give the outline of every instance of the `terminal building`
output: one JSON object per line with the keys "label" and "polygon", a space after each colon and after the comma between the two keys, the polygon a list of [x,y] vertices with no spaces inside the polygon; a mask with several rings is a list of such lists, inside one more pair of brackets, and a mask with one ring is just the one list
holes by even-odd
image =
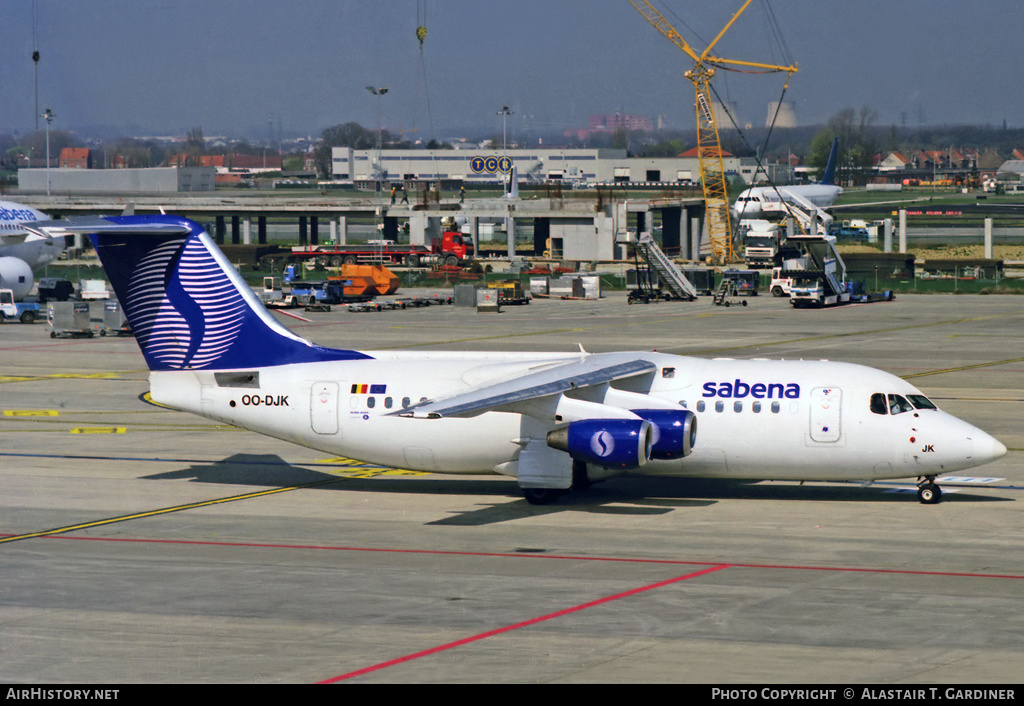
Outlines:
{"label": "terminal building", "polygon": [[[569,149],[565,148],[490,149],[486,148],[429,150],[419,149],[358,150],[346,147],[334,147],[332,151],[332,179],[339,181],[365,182],[376,181],[427,181],[460,182],[468,186],[500,184],[514,168],[518,184],[541,183],[560,183],[576,185],[658,185],[683,188],[698,186],[700,167],[696,153],[664,158],[628,157],[626,150],[594,148]],[[752,169],[744,169],[746,160],[724,154],[723,165],[726,173],[752,173]]]}

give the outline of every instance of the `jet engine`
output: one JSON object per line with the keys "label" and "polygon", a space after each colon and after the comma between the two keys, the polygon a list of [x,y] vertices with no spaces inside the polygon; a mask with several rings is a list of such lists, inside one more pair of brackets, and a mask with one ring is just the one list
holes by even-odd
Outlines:
{"label": "jet engine", "polygon": [[31,267],[25,261],[15,257],[0,257],[0,288],[12,290],[15,301],[20,301],[31,292],[34,281]]}
{"label": "jet engine", "polygon": [[653,424],[645,419],[586,419],[572,422],[566,426],[550,431],[547,436],[547,446],[569,453],[572,458],[606,468],[633,469],[642,466],[650,459],[655,434]]}
{"label": "jet engine", "polygon": [[692,452],[696,440],[697,420],[695,414],[688,410],[658,409],[630,410],[639,417],[652,423],[654,435],[650,459],[669,460],[683,458]]}

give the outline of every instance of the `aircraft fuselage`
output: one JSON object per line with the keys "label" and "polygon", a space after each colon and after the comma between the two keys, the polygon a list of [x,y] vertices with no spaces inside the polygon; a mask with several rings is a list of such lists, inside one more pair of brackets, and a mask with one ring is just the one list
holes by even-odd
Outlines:
{"label": "aircraft fuselage", "polygon": [[[836,362],[711,360],[650,353],[641,356],[657,365],[657,373],[616,388],[679,404],[698,415],[697,443],[691,455],[673,460],[651,460],[633,472],[644,474],[753,479],[804,479],[863,480],[934,475],[982,464],[1005,453],[1005,448],[988,434],[932,406],[916,388],[895,376],[863,366]],[[422,419],[396,415],[419,400],[449,396],[482,382],[528,372],[544,364],[571,361],[580,356],[373,352],[373,359],[269,367],[239,373],[175,371],[151,372],[152,396],[157,402],[336,455],[405,469],[470,474],[501,472],[514,462],[526,439],[543,437],[557,420],[534,415],[492,411],[466,418]],[[608,387],[579,391],[579,398],[608,404]],[[900,399],[906,410],[890,413],[890,399]],[[879,395],[885,404],[871,411]]]}

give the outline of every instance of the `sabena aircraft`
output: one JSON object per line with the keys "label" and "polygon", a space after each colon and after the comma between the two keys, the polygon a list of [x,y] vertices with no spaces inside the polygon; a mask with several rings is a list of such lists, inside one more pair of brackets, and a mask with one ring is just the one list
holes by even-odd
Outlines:
{"label": "sabena aircraft", "polygon": [[151,395],[157,403],[335,455],[390,467],[452,474],[500,474],[515,478],[530,503],[550,503],[567,490],[622,473],[709,478],[850,481],[917,477],[921,502],[939,503],[938,474],[978,466],[1003,456],[1006,447],[987,433],[943,411],[907,381],[875,369],[837,362],[700,359],[653,352],[563,353],[360,351],[322,348],[290,332],[268,312],[198,223],[176,216],[116,216],[80,222],[63,221],[54,234],[89,233],[149,366]]}
{"label": "sabena aircraft", "polygon": [[740,193],[733,205],[733,212],[740,219],[759,219],[769,215],[779,215],[778,208],[770,209],[771,205],[778,206],[783,201],[802,207],[813,207],[821,209],[832,207],[844,190],[834,182],[838,148],[838,139],[834,139],[821,181],[816,184],[781,186],[764,186],[747,188]]}
{"label": "sabena aircraft", "polygon": [[11,289],[15,300],[20,302],[31,290],[34,283],[33,270],[57,258],[64,249],[63,239],[46,237],[31,233],[24,228],[25,224],[42,221],[48,218],[45,214],[37,210],[18,203],[7,201],[0,201],[0,288]]}

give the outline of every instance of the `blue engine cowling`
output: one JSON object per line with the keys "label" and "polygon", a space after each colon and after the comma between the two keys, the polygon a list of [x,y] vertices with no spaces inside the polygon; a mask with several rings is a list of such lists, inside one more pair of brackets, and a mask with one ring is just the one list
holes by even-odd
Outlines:
{"label": "blue engine cowling", "polygon": [[683,458],[692,452],[696,439],[697,419],[694,413],[688,410],[650,409],[630,410],[639,417],[651,422],[654,428],[654,441],[650,459],[669,460]]}
{"label": "blue engine cowling", "polygon": [[607,468],[629,469],[643,466],[650,457],[654,439],[653,424],[645,419],[593,419],[576,421],[547,433],[547,443],[550,447],[567,452],[575,459]]}

